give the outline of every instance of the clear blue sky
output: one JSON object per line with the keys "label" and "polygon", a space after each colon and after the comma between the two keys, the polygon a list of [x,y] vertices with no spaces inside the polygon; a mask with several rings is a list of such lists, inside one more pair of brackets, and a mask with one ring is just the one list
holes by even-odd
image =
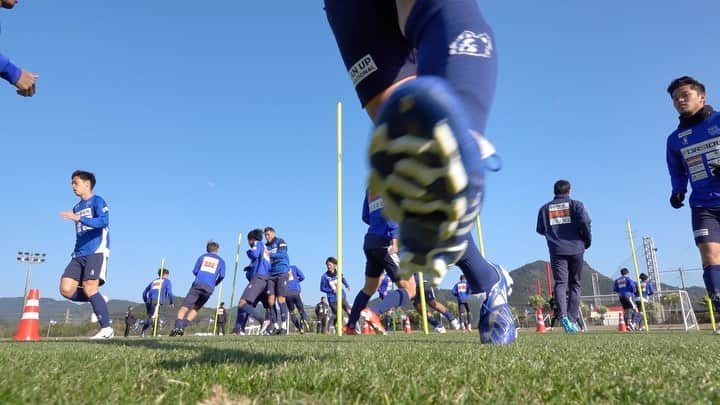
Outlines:
{"label": "clear blue sky", "polygon": [[[78,168],[94,171],[98,177],[97,191],[110,205],[112,250],[106,295],[136,301],[165,256],[177,294],[184,295],[191,282],[191,267],[210,237],[221,242],[221,254],[232,268],[237,233],[271,224],[288,243],[291,260],[308,275],[303,288],[306,303],[316,303],[325,257],[336,254],[335,102],[344,102],[344,270],[355,294],[363,281],[361,204],[367,167],[365,152],[371,126],[358,102],[322,10],[322,1],[244,2],[236,1],[67,2],[26,0],[11,11],[1,10],[0,50],[19,65],[40,74],[35,98],[19,98],[6,83],[0,84],[0,175],[2,179],[0,249],[3,277],[0,296],[21,296],[26,268],[15,262],[17,250],[47,251],[48,262],[36,268],[31,284],[45,297],[60,298],[56,288],[74,243],[74,227],[57,216],[77,201],[70,188],[69,173]],[[709,102],[718,104],[720,43],[717,27],[720,3],[710,0],[694,2],[691,10],[676,1],[611,1],[605,2],[485,1],[483,11],[494,29],[501,63],[498,90],[487,133],[504,159],[504,170],[489,177],[483,220],[488,257],[510,269],[547,256],[545,241],[534,232],[537,208],[552,197],[552,182],[563,177],[573,182],[573,196],[585,202],[593,220],[594,242],[585,259],[609,277],[631,264],[625,220],[631,218],[639,246],[643,235],[654,236],[661,270],[679,266],[700,267],[693,241],[688,207],[675,211],[667,203],[670,189],[664,156],[666,135],[676,126],[676,114],[664,89],[673,77],[690,74],[707,84]],[[700,272],[690,273],[689,283],[702,285]],[[453,269],[442,286],[451,286],[459,273]],[[678,283],[678,277],[665,274],[665,281]],[[246,283],[239,279],[236,298]],[[222,293],[229,300],[229,283]]]}

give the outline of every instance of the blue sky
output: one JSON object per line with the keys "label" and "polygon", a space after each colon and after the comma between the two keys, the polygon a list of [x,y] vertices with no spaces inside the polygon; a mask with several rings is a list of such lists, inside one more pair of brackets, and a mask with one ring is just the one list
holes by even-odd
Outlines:
{"label": "blue sky", "polygon": [[[69,173],[81,167],[98,175],[97,191],[110,205],[112,249],[108,285],[102,289],[109,297],[136,300],[164,257],[178,295],[184,295],[192,280],[191,267],[209,238],[220,242],[221,253],[232,270],[237,233],[271,224],[288,243],[291,260],[305,272],[304,295],[306,303],[316,303],[325,257],[336,254],[335,103],[344,103],[344,270],[355,294],[363,281],[361,205],[367,167],[365,154],[370,128],[339,56],[320,1],[247,2],[231,1],[198,2],[157,0],[151,2],[25,1],[12,11],[0,10],[0,49],[17,64],[40,75],[36,97],[21,99],[4,81],[0,87],[0,176],[2,180],[0,252],[4,282],[0,286],[0,296],[21,296],[27,269],[14,261],[18,249],[48,252],[48,261],[34,270],[32,284],[45,297],[59,298],[57,286],[74,244],[74,227],[57,216],[77,201],[71,190]],[[717,25],[720,3],[709,0],[696,1],[691,12],[675,1],[611,1],[603,2],[485,1],[481,7],[495,31],[501,69],[488,134],[504,160],[503,171],[490,175],[482,219],[488,257],[510,269],[548,256],[544,239],[534,233],[537,208],[552,197],[552,183],[561,177],[572,181],[574,197],[584,202],[593,220],[594,242],[585,259],[609,277],[631,264],[625,220],[632,220],[639,247],[642,235],[654,236],[661,269],[700,266],[693,240],[688,207],[675,211],[667,203],[670,189],[664,156],[666,135],[676,126],[676,114],[664,89],[672,78],[688,73],[706,84],[709,104],[717,103],[720,87]],[[689,273],[686,283],[702,285],[701,272]],[[460,272],[451,271],[442,286],[451,287]],[[663,274],[665,282],[679,283],[677,275]],[[240,275],[235,297],[245,285]],[[229,282],[222,294],[229,301]]]}

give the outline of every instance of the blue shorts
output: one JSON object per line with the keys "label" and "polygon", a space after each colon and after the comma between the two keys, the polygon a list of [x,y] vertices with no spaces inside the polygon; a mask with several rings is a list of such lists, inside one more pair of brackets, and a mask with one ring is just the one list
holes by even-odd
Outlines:
{"label": "blue shorts", "polygon": [[[435,297],[433,288],[431,287],[430,286],[429,282],[425,281],[424,284],[425,293],[425,297],[426,303],[436,300],[436,297]],[[416,287],[416,294],[413,298],[412,300],[415,305],[420,305],[419,284]]]}
{"label": "blue shorts", "polygon": [[383,272],[387,272],[389,278],[395,283],[399,282],[398,271],[399,258],[397,254],[389,254],[388,247],[370,248],[365,247],[364,251],[366,258],[365,274],[367,277],[378,278],[382,276]]}
{"label": "blue shorts", "polygon": [[720,208],[713,208],[693,207],[691,210],[692,225],[695,242],[697,244],[711,242],[720,242]]}
{"label": "blue shorts", "polygon": [[416,52],[400,30],[395,2],[388,0],[324,0],[324,7],[328,21],[333,32],[341,55],[363,107],[374,97],[394,83],[407,77],[415,75],[417,70]]}
{"label": "blue shorts", "polygon": [[209,299],[213,292],[213,288],[203,283],[193,283],[188,293],[183,302],[182,306],[190,308],[197,310],[201,309]]}
{"label": "blue shorts", "polygon": [[70,278],[79,282],[87,280],[99,280],[99,285],[103,285],[105,282],[107,267],[107,256],[101,253],[95,253],[86,256],[74,257],[66,267],[62,276],[64,278]]}
{"label": "blue shorts", "polygon": [[288,293],[287,286],[289,279],[289,273],[283,273],[281,274],[271,275],[267,283],[267,294],[272,295],[285,297]]}
{"label": "blue shorts", "polygon": [[265,297],[267,297],[267,292],[266,292],[268,280],[267,281],[267,276],[255,276],[249,283],[246,287],[242,294],[241,299],[244,300],[251,305],[254,306]]}

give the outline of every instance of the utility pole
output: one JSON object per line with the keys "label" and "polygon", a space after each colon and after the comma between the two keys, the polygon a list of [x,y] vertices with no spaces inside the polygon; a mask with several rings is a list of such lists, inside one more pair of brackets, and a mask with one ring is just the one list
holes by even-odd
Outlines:
{"label": "utility pole", "polygon": [[681,289],[684,290],[686,289],[685,284],[684,275],[684,271],[682,267],[680,267],[679,266],[678,271],[680,275],[681,283]]}
{"label": "utility pole", "polygon": [[653,238],[649,236],[645,236],[643,239],[643,243],[645,255],[646,263],[649,279],[654,283],[655,289],[658,294],[662,293],[662,288],[659,274],[657,258],[656,254],[657,250],[655,247]]}

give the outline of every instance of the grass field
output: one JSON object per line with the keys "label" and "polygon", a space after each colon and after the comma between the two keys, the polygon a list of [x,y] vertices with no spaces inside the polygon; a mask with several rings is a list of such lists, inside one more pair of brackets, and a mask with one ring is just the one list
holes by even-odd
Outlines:
{"label": "grass field", "polygon": [[720,403],[720,337],[705,332],[660,332],[645,334],[590,333],[577,335],[521,333],[517,343],[507,347],[481,346],[476,334],[449,333],[445,335],[399,334],[380,336],[333,337],[313,335],[278,337],[196,337],[145,339],[134,338],[97,342],[81,340],[46,340],[35,343],[0,342],[0,404],[79,403],[352,403],[545,403]]}

